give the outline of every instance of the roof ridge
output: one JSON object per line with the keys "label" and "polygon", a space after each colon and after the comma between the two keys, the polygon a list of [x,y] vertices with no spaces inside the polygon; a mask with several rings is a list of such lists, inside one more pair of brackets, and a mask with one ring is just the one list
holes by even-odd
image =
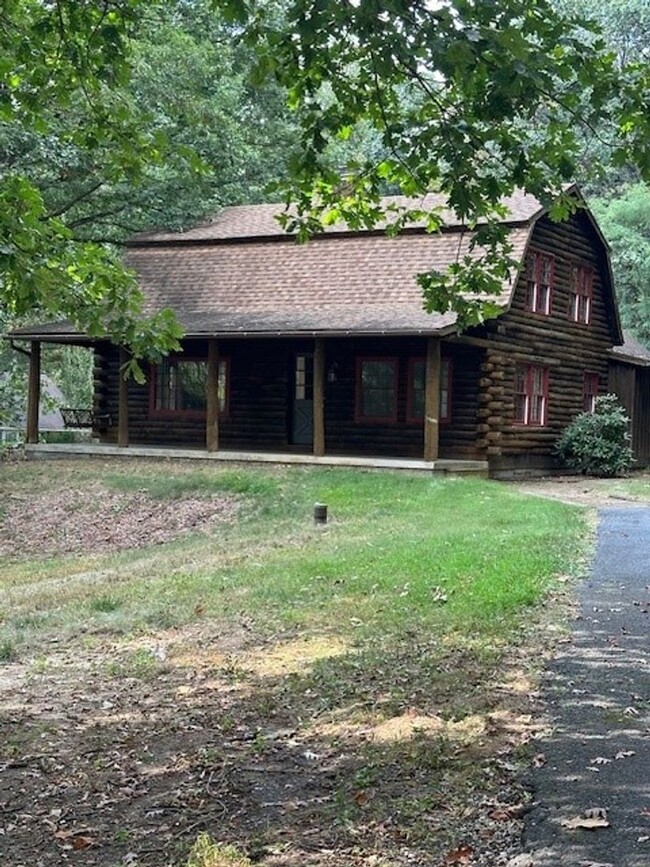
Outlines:
{"label": "roof ridge", "polygon": [[[287,213],[286,205],[279,203],[229,205],[208,219],[186,230],[180,231],[156,230],[136,234],[126,242],[128,247],[164,243],[185,243],[189,241],[210,241],[282,238],[291,237],[292,233],[284,231],[275,217],[282,213]],[[386,196],[379,200],[386,205],[411,206],[424,210],[440,209],[444,230],[456,230],[466,227],[447,206],[447,197],[439,193],[428,193],[418,198],[400,195]],[[518,189],[512,195],[504,197],[502,201],[510,213],[501,220],[506,225],[513,226],[531,223],[546,209],[535,196]],[[342,221],[331,226],[324,227],[323,236],[344,234],[369,235],[378,232],[384,232],[388,222],[380,222],[376,227],[367,229],[351,229]],[[407,231],[426,231],[426,222],[415,222],[406,227]]]}

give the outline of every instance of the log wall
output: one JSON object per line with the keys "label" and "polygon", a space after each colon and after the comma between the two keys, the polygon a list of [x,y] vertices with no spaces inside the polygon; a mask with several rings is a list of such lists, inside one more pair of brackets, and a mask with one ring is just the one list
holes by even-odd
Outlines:
{"label": "log wall", "polygon": [[[422,457],[424,450],[423,422],[407,422],[407,392],[409,359],[426,357],[425,338],[375,339],[324,339],[325,395],[325,452],[329,454]],[[291,446],[291,405],[292,363],[296,353],[313,351],[314,342],[309,340],[219,340],[219,353],[230,361],[229,414],[219,419],[219,448],[255,451],[309,451],[309,447]],[[450,358],[452,366],[451,420],[440,425],[440,457],[477,458],[477,410],[481,349],[442,342],[442,358]],[[205,447],[205,417],[162,417],[150,411],[150,382],[141,385],[131,382],[129,386],[129,439],[132,444]],[[397,420],[393,423],[362,424],[355,420],[357,358],[374,356],[398,358]],[[105,432],[94,432],[106,442],[117,443],[118,395],[118,350],[105,344],[97,348],[95,354],[95,408],[111,415],[112,424]],[[186,341],[185,352],[187,358],[207,358],[207,341]]]}
{"label": "log wall", "polygon": [[[583,385],[585,372],[598,373],[600,381],[600,393],[606,393],[608,386],[608,352],[616,339],[611,293],[604,247],[586,215],[580,211],[565,222],[557,224],[544,217],[535,225],[530,245],[532,249],[550,253],[555,256],[555,283],[550,316],[525,310],[526,292],[525,274],[520,274],[510,309],[500,317],[470,333],[486,341],[486,353],[481,372],[479,406],[479,445],[486,453],[493,471],[521,467],[552,467],[557,465],[553,447],[560,433],[583,408]],[[514,371],[517,364],[534,364],[548,369],[549,383],[547,422],[543,427],[515,423]],[[571,295],[571,269],[573,265],[590,265],[594,272],[592,309],[590,323],[586,325],[570,321],[569,314]]]}

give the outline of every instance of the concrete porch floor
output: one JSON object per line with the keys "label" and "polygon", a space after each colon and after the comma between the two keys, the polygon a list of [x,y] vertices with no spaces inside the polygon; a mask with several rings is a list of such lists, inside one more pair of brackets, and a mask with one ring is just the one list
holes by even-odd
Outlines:
{"label": "concrete porch floor", "polygon": [[175,459],[246,463],[263,463],[367,468],[372,469],[403,469],[438,473],[469,474],[488,476],[488,465],[487,461],[441,459],[431,462],[418,459],[329,455],[318,457],[310,454],[265,452],[252,452],[221,450],[213,453],[200,449],[187,449],[168,447],[133,446],[123,448],[113,445],[93,443],[76,443],[54,444],[41,443],[25,445],[25,454],[30,459],[37,459],[90,456],[99,457],[150,458],[169,460]]}

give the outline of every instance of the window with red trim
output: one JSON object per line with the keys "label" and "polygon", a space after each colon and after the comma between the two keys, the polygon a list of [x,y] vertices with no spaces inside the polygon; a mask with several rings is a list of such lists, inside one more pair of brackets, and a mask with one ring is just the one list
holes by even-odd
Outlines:
{"label": "window with red trim", "polygon": [[361,422],[365,421],[376,422],[382,421],[389,422],[397,421],[397,381],[398,361],[394,358],[358,358],[357,363],[356,420]]}
{"label": "window with red trim", "polygon": [[526,310],[543,315],[550,315],[551,309],[554,280],[555,261],[552,255],[545,253],[534,251],[529,254],[527,262],[526,285]]}
{"label": "window with red trim", "polygon": [[569,318],[574,322],[582,324],[590,324],[591,316],[593,293],[593,270],[590,266],[580,265],[578,266],[573,266],[571,270],[571,292],[569,308]]}
{"label": "window with red trim", "polygon": [[[153,370],[152,384],[151,408],[153,412],[163,414],[205,415],[206,409],[207,371],[207,361],[181,357],[164,358]],[[229,383],[229,360],[222,357],[219,361],[218,378],[219,413],[223,415],[227,414]]]}
{"label": "window with red trim", "polygon": [[593,413],[595,410],[595,400],[599,393],[600,378],[598,373],[590,372],[585,372],[583,380],[583,412]]}
{"label": "window with red trim", "polygon": [[514,392],[515,396],[515,423],[533,426],[541,426],[546,425],[548,405],[548,369],[544,367],[535,365],[517,365],[515,372]]}
{"label": "window with red trim", "polygon": [[[412,358],[409,363],[409,372],[407,390],[407,421],[415,423],[424,420],[425,401],[426,359]],[[441,362],[439,422],[449,422],[451,417],[451,359],[442,358]]]}

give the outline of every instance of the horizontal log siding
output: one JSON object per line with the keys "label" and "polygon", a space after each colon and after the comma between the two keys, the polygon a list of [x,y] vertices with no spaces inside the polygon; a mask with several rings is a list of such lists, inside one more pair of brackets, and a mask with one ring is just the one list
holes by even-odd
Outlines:
{"label": "horizontal log siding", "polygon": [[[425,358],[426,342],[424,338],[383,339],[350,339],[325,339],[325,448],[327,454],[347,454],[422,457],[424,447],[423,424],[406,422],[409,358]],[[309,447],[297,447],[289,444],[290,412],[289,392],[294,354],[313,351],[313,341],[269,340],[223,340],[219,341],[220,356],[230,359],[229,415],[219,419],[220,448],[269,451],[298,450],[309,451]],[[452,360],[451,422],[440,426],[440,457],[477,458],[477,408],[481,349],[442,342],[442,356]],[[132,444],[205,447],[205,422],[204,418],[160,417],[150,414],[149,381],[144,385],[129,383],[129,437]],[[361,424],[355,421],[356,381],[356,358],[373,356],[398,358],[398,378],[397,421],[392,424]],[[112,426],[99,434],[104,442],[117,443],[118,370],[119,354],[117,348],[102,344],[95,352],[95,399],[97,407],[111,414]],[[197,358],[207,357],[207,343],[203,341],[186,342],[186,357]],[[335,366],[336,373],[334,382],[326,374]]]}
{"label": "horizontal log siding", "polygon": [[[327,371],[334,361],[337,365],[336,383],[326,383],[326,454],[370,454],[422,458],[424,451],[423,423],[416,424],[407,422],[407,395],[409,359],[426,357],[426,342],[424,338],[405,338],[401,339],[364,339],[325,341]],[[442,359],[449,357],[452,362],[451,423],[440,425],[440,457],[476,458],[478,375],[480,353],[475,348],[442,342]],[[397,419],[394,423],[359,423],[355,421],[356,379],[356,362],[359,357],[389,357],[398,359]]]}
{"label": "horizontal log siding", "polygon": [[[555,283],[550,317],[525,310],[526,288],[525,274],[520,275],[511,307],[504,315],[471,333],[489,340],[481,378],[479,443],[497,468],[522,465],[529,461],[532,466],[555,465],[554,445],[561,432],[583,408],[583,384],[585,372],[599,373],[601,394],[607,390],[608,375],[607,353],[615,341],[610,302],[604,295],[608,284],[606,255],[602,244],[584,213],[577,213],[566,222],[557,224],[544,217],[536,224],[531,242],[532,249],[550,253],[555,256]],[[547,424],[541,427],[514,424],[514,378],[516,364],[536,364],[549,369],[549,394]],[[592,266],[594,273],[592,310],[590,325],[577,324],[569,319],[571,267],[580,264]]]}
{"label": "horizontal log siding", "polygon": [[[111,428],[100,431],[93,428],[93,436],[101,437],[104,442],[117,443],[117,401],[115,404],[112,413],[109,395],[118,368],[119,350],[107,343],[100,343],[95,346],[93,352],[93,408],[96,412],[104,414],[111,412]],[[114,383],[116,401],[117,397],[117,379]],[[114,354],[115,360],[114,371],[111,362]]]}
{"label": "horizontal log siding", "polygon": [[478,432],[479,386],[481,363],[484,356],[484,351],[466,345],[442,342],[442,357],[450,359],[452,364],[451,405],[450,421],[440,425],[440,458],[484,459],[484,454],[478,443]]}

